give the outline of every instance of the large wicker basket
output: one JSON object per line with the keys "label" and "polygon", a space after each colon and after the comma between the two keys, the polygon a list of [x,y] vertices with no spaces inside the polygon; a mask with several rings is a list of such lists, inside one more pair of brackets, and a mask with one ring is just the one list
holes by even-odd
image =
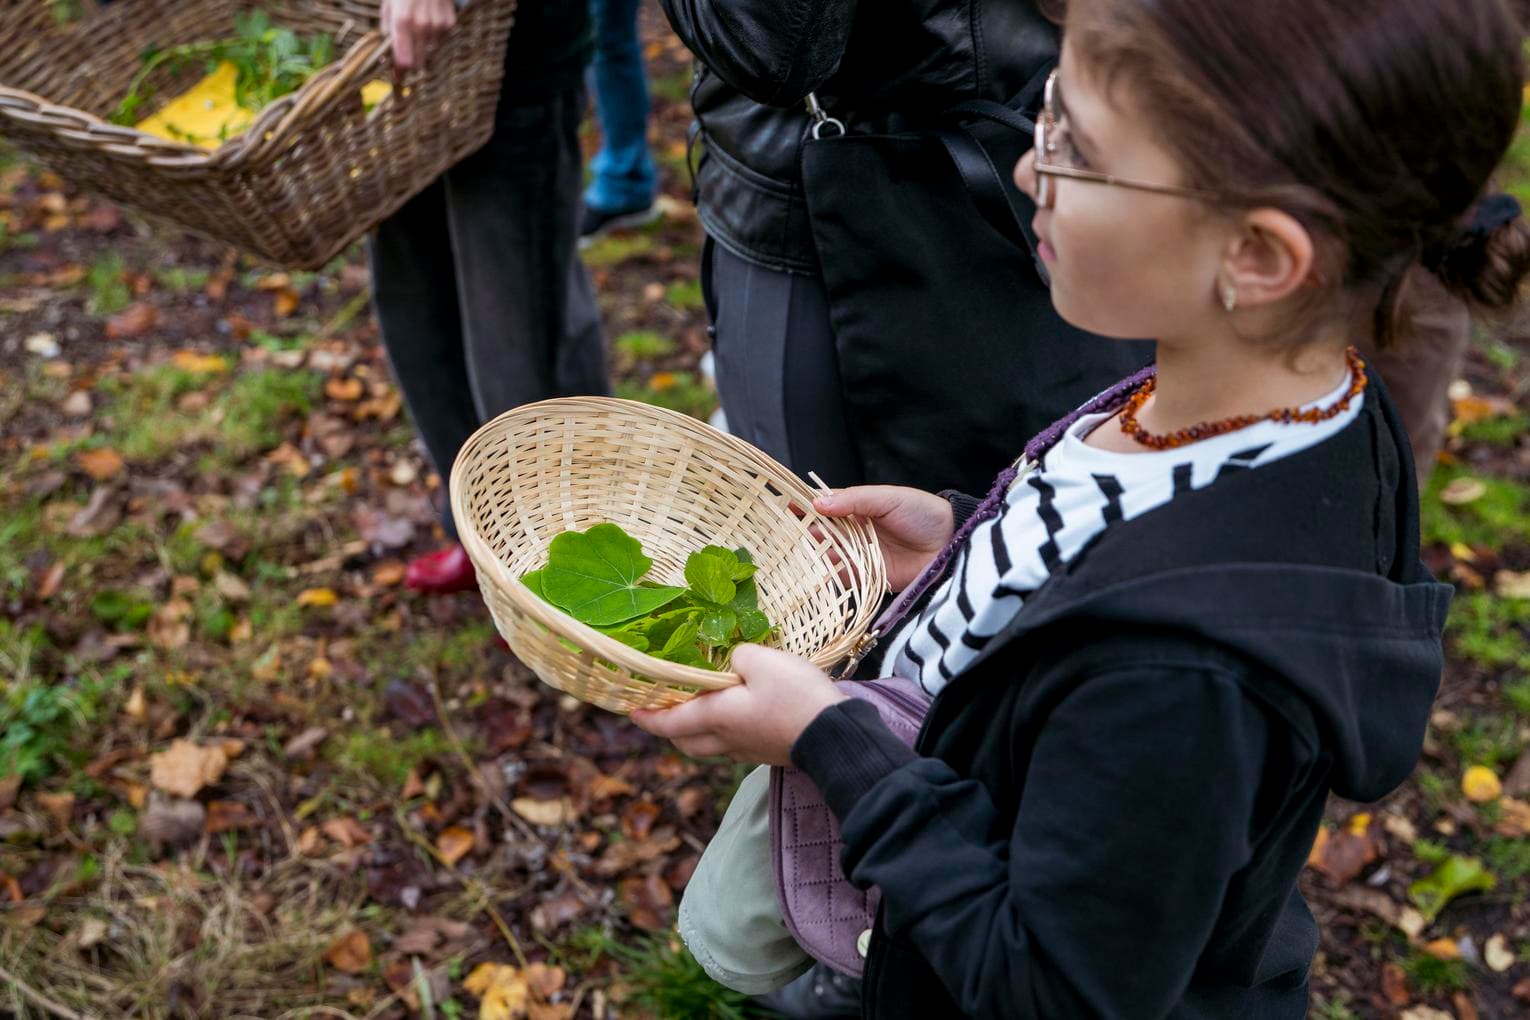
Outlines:
{"label": "large wicker basket", "polygon": [[684,666],[650,657],[588,627],[542,600],[518,580],[524,573],[545,566],[548,545],[560,533],[613,521],[638,540],[655,563],[649,577],[681,586],[687,555],[708,544],[748,548],[757,564],[760,607],[780,629],[779,646],[829,669],[855,651],[887,590],[885,568],[873,530],[861,522],[824,519],[811,509],[812,490],[760,450],[682,414],[631,401],[590,397],[557,399],[522,406],[498,417],[472,436],[457,456],[450,480],[451,504],[461,539],[477,570],[482,592],[501,633],[517,656],[545,682],[580,699],[617,712],[676,704],[702,692],[740,683],[737,674]]}
{"label": "large wicker basket", "polygon": [[[99,7],[82,0],[85,12],[78,20],[59,22],[49,0],[9,0],[0,7],[0,134],[33,153],[82,188],[234,246],[275,264],[301,268],[320,267],[457,161],[485,143],[492,130],[515,0],[472,0],[424,72],[413,73],[369,113],[360,98],[363,84],[393,76],[389,46],[377,29],[377,0],[125,0]],[[254,7],[301,34],[329,33],[340,57],[297,91],[267,106],[250,128],[212,152],[105,122],[127,91],[146,49],[231,36],[235,13]],[[182,76],[186,86],[202,73],[199,67]]]}

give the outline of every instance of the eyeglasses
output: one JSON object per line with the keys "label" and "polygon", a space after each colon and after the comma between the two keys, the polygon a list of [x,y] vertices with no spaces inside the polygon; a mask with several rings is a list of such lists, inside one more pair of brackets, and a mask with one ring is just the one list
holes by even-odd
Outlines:
{"label": "eyeglasses", "polygon": [[1055,207],[1056,190],[1054,178],[1066,178],[1133,189],[1146,192],[1184,197],[1220,204],[1228,201],[1227,196],[1202,189],[1171,186],[1133,180],[1068,164],[1082,158],[1074,144],[1065,119],[1058,116],[1056,95],[1058,72],[1054,68],[1045,84],[1042,110],[1035,127],[1035,172],[1037,176],[1036,208],[1045,210]]}

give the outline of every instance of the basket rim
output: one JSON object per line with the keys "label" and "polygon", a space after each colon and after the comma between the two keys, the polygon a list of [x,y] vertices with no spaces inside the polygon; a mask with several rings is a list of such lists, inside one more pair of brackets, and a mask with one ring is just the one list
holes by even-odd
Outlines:
{"label": "basket rim", "polygon": [[[730,670],[706,670],[655,658],[597,631],[533,594],[489,547],[461,502],[462,482],[475,450],[513,420],[568,406],[635,412],[659,422],[704,430],[750,462],[794,499],[799,498],[816,526],[839,533],[843,542],[857,536],[864,544],[869,561],[852,573],[852,586],[862,597],[846,637],[856,642],[869,630],[880,602],[889,590],[884,563],[873,523],[857,518],[828,518],[810,509],[815,492],[791,471],[757,447],[681,412],[623,398],[598,396],[556,397],[511,408],[482,425],[463,445],[454,462],[449,482],[451,508],[459,526],[459,538],[480,576],[480,584],[492,583],[516,608],[556,634],[578,644],[582,650],[660,683],[693,686],[709,692],[742,684],[743,676]],[[849,654],[807,658],[826,670]]]}

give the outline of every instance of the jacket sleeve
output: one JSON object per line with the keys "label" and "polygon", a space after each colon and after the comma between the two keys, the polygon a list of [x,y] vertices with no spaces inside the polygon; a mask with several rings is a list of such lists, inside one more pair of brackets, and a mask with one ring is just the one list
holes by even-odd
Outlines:
{"label": "jacket sleeve", "polygon": [[735,89],[759,103],[771,106],[788,106],[798,102],[830,78],[840,63],[855,15],[856,0],[660,0],[674,30],[703,64]]}
{"label": "jacket sleeve", "polygon": [[1230,676],[1200,666],[1177,669],[1157,665],[1092,676],[1055,707],[1034,747],[1013,831],[1005,831],[986,788],[935,759],[916,757],[884,728],[871,705],[854,700],[822,712],[793,748],[794,761],[814,778],[842,824],[845,870],[855,884],[882,888],[884,924],[890,934],[912,942],[968,1016],[988,1018],[1073,1017],[1162,1018],[1182,996],[1214,926],[1231,877],[1250,860],[1254,811],[1271,731],[1263,711]]}

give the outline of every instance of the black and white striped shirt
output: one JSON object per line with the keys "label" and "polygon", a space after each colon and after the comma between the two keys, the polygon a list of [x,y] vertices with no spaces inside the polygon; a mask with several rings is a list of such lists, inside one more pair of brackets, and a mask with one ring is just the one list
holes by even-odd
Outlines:
{"label": "black and white striped shirt", "polygon": [[[921,614],[894,633],[885,659],[895,675],[917,680],[932,695],[975,659],[989,640],[1009,624],[1027,597],[1112,523],[1137,517],[1167,503],[1180,493],[1209,486],[1225,473],[1259,467],[1314,445],[1340,431],[1360,413],[1363,396],[1334,418],[1316,425],[1267,422],[1172,450],[1122,454],[1089,447],[1082,440],[1110,414],[1087,415],[1074,424],[1030,472],[1015,481],[998,515],[977,527]],[[1341,399],[1351,383],[1348,377],[1331,393],[1307,407],[1327,407]]]}

